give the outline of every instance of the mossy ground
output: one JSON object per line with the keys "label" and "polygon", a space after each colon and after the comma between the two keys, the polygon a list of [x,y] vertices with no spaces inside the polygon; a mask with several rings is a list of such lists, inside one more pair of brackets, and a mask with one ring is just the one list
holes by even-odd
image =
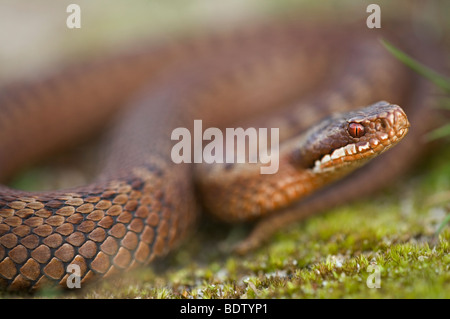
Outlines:
{"label": "mossy ground", "polygon": [[[426,161],[423,165],[402,180],[370,198],[336,208],[279,232],[265,245],[251,254],[241,257],[228,253],[227,248],[245,235],[249,228],[241,226],[231,227],[212,222],[203,222],[198,231],[176,251],[153,266],[128,273],[109,281],[104,281],[75,292],[42,291],[35,297],[52,298],[262,298],[450,298],[450,226],[443,222],[450,213],[450,149],[448,143]],[[368,265],[377,265],[380,271],[380,288],[369,288],[366,283],[370,274]],[[34,184],[43,173],[33,173],[34,177],[24,183]],[[365,8],[366,4],[351,11],[358,12]],[[285,0],[283,6],[290,6],[294,2]],[[327,11],[332,13],[336,6],[330,6]],[[112,20],[110,15],[99,22]],[[267,10],[274,8],[273,2],[264,1],[271,4]],[[176,6],[182,6],[181,1],[176,1]],[[442,230],[435,234],[441,225]]]}
{"label": "mossy ground", "polygon": [[[205,221],[195,235],[167,258],[150,267],[132,272],[69,294],[53,291],[43,291],[36,297],[101,298],[450,298],[450,226],[442,223],[449,214],[450,192],[450,148],[443,148],[412,174],[373,197],[336,208],[279,232],[264,246],[252,253],[242,257],[228,253],[226,248],[244,236],[248,229],[244,227],[232,227]],[[368,265],[376,265],[380,272],[380,288],[368,288],[367,279],[374,273]],[[440,233],[435,232],[444,224]]]}

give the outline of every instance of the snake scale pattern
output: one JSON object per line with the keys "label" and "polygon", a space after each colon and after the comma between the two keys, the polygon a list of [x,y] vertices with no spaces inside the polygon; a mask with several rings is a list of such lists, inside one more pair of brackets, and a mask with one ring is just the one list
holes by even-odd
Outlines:
{"label": "snake scale pattern", "polygon": [[[0,180],[5,181],[22,167],[66,145],[106,129],[104,123],[110,123],[101,151],[104,160],[101,171],[90,185],[72,189],[46,192],[27,192],[0,186],[0,287],[13,291],[34,291],[46,285],[66,285],[68,265],[75,264],[81,268],[82,285],[95,279],[104,278],[147,264],[171,250],[195,228],[199,215],[199,203],[223,221],[259,220],[253,232],[236,250],[244,252],[257,246],[279,228],[338,204],[369,194],[401,176],[421,154],[424,148],[416,146],[422,135],[436,124],[430,86],[387,53],[378,42],[379,32],[352,25],[342,27],[304,25],[300,23],[268,23],[211,35],[169,40],[124,52],[95,58],[91,61],[62,68],[43,76],[4,86],[0,91]],[[285,141],[280,152],[280,170],[276,175],[262,175],[251,165],[208,165],[173,164],[170,157],[172,130],[177,127],[192,129],[193,119],[202,119],[204,127],[280,127],[280,140]],[[343,176],[403,139],[411,122],[411,130],[402,142],[354,174]],[[420,57],[427,57],[421,50],[413,50]]]}

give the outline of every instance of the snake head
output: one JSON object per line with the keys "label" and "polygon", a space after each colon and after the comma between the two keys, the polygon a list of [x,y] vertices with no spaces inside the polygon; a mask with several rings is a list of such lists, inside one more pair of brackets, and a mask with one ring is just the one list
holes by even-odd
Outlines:
{"label": "snake head", "polygon": [[292,154],[291,159],[293,163],[311,169],[315,173],[334,171],[340,168],[349,168],[357,167],[385,151],[400,141],[407,133],[410,126],[405,112],[398,106],[382,101],[364,108],[354,111],[334,115],[325,119],[303,135],[300,145]]}

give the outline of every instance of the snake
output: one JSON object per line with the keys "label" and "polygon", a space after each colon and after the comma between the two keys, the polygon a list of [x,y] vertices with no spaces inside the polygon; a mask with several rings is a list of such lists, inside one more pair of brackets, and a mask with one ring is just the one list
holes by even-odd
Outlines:
{"label": "snake", "polygon": [[[56,67],[45,73],[3,85],[0,90],[0,178],[4,183],[20,169],[78,141],[95,136],[99,139],[99,172],[88,185],[60,190],[31,192],[0,185],[0,287],[9,291],[33,292],[49,285],[67,287],[70,266],[78,266],[81,285],[150,264],[154,260],[167,254],[193,233],[203,211],[225,222],[253,221],[256,225],[247,238],[235,248],[243,254],[257,247],[279,229],[340,204],[369,195],[401,177],[420,157],[425,147],[420,142],[424,132],[436,126],[432,87],[389,54],[378,41],[379,32],[355,24],[342,27],[277,21],[206,34],[166,39],[93,57],[89,60]],[[261,163],[174,163],[170,155],[174,144],[170,133],[179,126],[193,132],[194,120],[202,120],[203,128],[214,127],[223,130],[232,127],[280,128],[279,170],[274,174],[260,174]],[[418,44],[403,43],[420,57],[428,57]]]}

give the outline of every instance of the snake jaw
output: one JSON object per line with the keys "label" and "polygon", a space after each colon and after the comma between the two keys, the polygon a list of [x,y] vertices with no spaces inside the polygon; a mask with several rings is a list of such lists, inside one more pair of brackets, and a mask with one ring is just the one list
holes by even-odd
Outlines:
{"label": "snake jaw", "polygon": [[375,152],[370,146],[368,142],[363,142],[365,143],[350,144],[335,150],[331,154],[327,154],[320,159],[321,160],[316,160],[313,170],[314,173],[318,173],[326,171],[333,171],[349,162],[353,162],[356,160],[361,160],[365,156],[372,156]]}

